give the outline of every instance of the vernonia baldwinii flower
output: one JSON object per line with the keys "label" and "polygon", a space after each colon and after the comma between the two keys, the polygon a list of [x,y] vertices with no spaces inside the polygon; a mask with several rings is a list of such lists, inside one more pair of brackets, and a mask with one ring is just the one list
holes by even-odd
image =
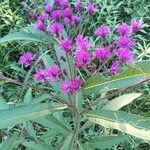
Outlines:
{"label": "vernonia baldwinii flower", "polygon": [[68,39],[65,39],[61,40],[60,46],[62,50],[66,52],[67,53],[71,52],[72,48],[72,40]]}
{"label": "vernonia baldwinii flower", "polygon": [[23,54],[19,59],[19,64],[23,65],[24,67],[28,67],[32,64],[34,59],[35,59],[36,55],[30,52],[27,52]]}

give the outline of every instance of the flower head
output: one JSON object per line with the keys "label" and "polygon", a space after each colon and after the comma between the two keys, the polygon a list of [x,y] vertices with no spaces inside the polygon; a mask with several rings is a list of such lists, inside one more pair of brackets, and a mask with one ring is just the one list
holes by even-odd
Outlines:
{"label": "flower head", "polygon": [[76,67],[79,69],[83,69],[86,65],[90,63],[91,58],[90,54],[86,51],[78,50],[76,53],[75,57]]}
{"label": "flower head", "polygon": [[81,19],[79,16],[72,16],[72,21],[75,25],[79,23]]}
{"label": "flower head", "polygon": [[55,4],[58,6],[60,6],[60,0],[54,0]]}
{"label": "flower head", "polygon": [[121,68],[119,61],[115,61],[114,63],[113,61],[111,68],[110,67],[109,72],[111,75],[115,75],[119,73]]}
{"label": "flower head", "polygon": [[134,58],[134,53],[128,48],[119,48],[118,52],[117,53],[118,58],[122,61],[130,64],[131,63],[133,62]]}
{"label": "flower head", "polygon": [[68,95],[70,91],[70,83],[68,81],[64,81],[61,83],[61,87],[60,88],[62,93],[66,95]]}
{"label": "flower head", "polygon": [[62,39],[60,46],[62,50],[66,52],[66,53],[71,52],[72,48],[72,40],[68,39],[64,39],[63,41]]}
{"label": "flower head", "polygon": [[27,52],[25,53],[21,56],[19,60],[19,64],[24,65],[22,66],[27,67],[31,65],[36,56],[36,55],[30,52]]}
{"label": "flower head", "polygon": [[51,17],[52,19],[56,21],[59,21],[60,20],[62,15],[62,11],[60,10],[54,10],[53,12],[52,10]]}
{"label": "flower head", "polygon": [[47,16],[44,15],[40,15],[38,18],[38,22],[40,22],[45,23],[47,19]]}
{"label": "flower head", "polygon": [[46,6],[45,7],[45,13],[50,14],[52,11],[52,6],[48,5]]}
{"label": "flower head", "polygon": [[82,11],[83,10],[83,6],[82,3],[78,2],[77,2],[75,6],[75,9],[79,11]]}
{"label": "flower head", "polygon": [[111,31],[109,27],[107,26],[103,26],[99,27],[95,32],[95,35],[99,36],[97,37],[105,38],[112,33],[111,32]]}
{"label": "flower head", "polygon": [[88,50],[91,46],[91,45],[88,40],[86,36],[85,38],[83,35],[78,35],[76,39],[77,47],[78,50]]}
{"label": "flower head", "polygon": [[131,25],[133,32],[135,32],[135,33],[139,31],[143,28],[143,24],[140,22],[136,20],[132,20]]}
{"label": "flower head", "polygon": [[70,27],[74,26],[74,25],[71,19],[70,19],[66,17],[65,16],[64,21],[66,24],[67,25],[72,26]]}
{"label": "flower head", "polygon": [[61,0],[60,3],[60,7],[61,5],[62,9],[65,9],[69,7],[69,3],[68,0]]}
{"label": "flower head", "polygon": [[89,4],[87,10],[89,15],[92,15],[96,13],[97,11],[97,10],[94,6],[93,4]]}
{"label": "flower head", "polygon": [[70,91],[74,94],[79,90],[80,90],[82,85],[82,81],[79,79],[74,79],[76,80],[71,80],[70,85]]}
{"label": "flower head", "polygon": [[120,47],[125,47],[132,48],[134,45],[134,41],[127,37],[119,37],[117,41],[117,45]]}
{"label": "flower head", "polygon": [[47,79],[49,79],[52,83],[60,79],[62,73],[61,72],[60,68],[56,65],[52,66],[48,69],[47,74]]}
{"label": "flower head", "polygon": [[37,30],[44,31],[46,30],[45,24],[42,22],[37,22],[36,27]]}
{"label": "flower head", "polygon": [[39,71],[38,69],[34,75],[35,80],[46,83],[48,81],[47,78],[47,71],[43,69],[39,69]]}
{"label": "flower head", "polygon": [[121,36],[129,36],[132,32],[131,27],[124,23],[123,23],[119,25],[117,29],[117,30]]}
{"label": "flower head", "polygon": [[66,17],[70,19],[72,18],[73,12],[71,8],[66,8],[63,12],[64,17]]}
{"label": "flower head", "polygon": [[49,30],[51,33],[51,34],[59,36],[57,35],[61,34],[64,30],[64,26],[60,23],[55,22],[51,24],[49,28]]}
{"label": "flower head", "polygon": [[104,62],[104,61],[108,60],[111,56],[111,53],[109,49],[107,48],[96,48],[96,53],[95,51],[96,55],[96,56],[99,60],[100,61]]}

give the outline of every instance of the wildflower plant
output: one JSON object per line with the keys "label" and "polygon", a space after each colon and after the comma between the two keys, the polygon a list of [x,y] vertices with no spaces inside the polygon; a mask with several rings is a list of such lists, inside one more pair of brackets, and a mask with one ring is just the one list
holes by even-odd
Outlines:
{"label": "wildflower plant", "polygon": [[[4,117],[1,121],[0,128],[14,127],[18,124],[30,121],[32,120],[36,125],[41,125],[51,130],[45,129],[47,131],[43,135],[38,144],[51,149],[71,150],[74,149],[93,149],[98,148],[103,149],[112,147],[128,141],[129,135],[146,140],[150,140],[150,130],[149,125],[150,119],[137,115],[124,112],[118,110],[125,106],[141,95],[140,93],[131,93],[130,89],[135,88],[149,81],[150,69],[150,61],[137,61],[134,51],[134,47],[136,44],[136,35],[139,34],[144,26],[144,24],[137,20],[133,20],[129,23],[120,23],[113,27],[107,24],[94,25],[91,36],[78,32],[84,21],[83,16],[93,18],[97,16],[100,8],[95,3],[90,3],[85,6],[80,2],[72,3],[67,0],[55,0],[53,5],[46,5],[43,12],[39,16],[35,24],[26,30],[15,33],[11,33],[0,39],[0,43],[8,42],[14,40],[20,40],[36,42],[39,46],[46,45],[48,50],[41,55],[29,51],[22,54],[16,63],[29,72],[28,75],[30,79],[27,83],[12,79],[8,76],[0,75],[0,79],[9,83],[13,83],[24,87],[28,90],[26,96],[34,92],[41,93],[47,98],[41,99],[37,97],[37,101],[31,101],[27,104],[16,105],[12,112],[12,115]],[[83,131],[92,129],[93,124],[98,124],[97,129],[101,131],[89,138]],[[24,139],[23,145],[27,147],[35,140],[27,141]],[[58,141],[53,141],[46,138],[46,133],[51,139],[61,135]],[[12,108],[6,110],[10,115]],[[4,109],[0,115],[6,113]],[[52,133],[53,130],[57,130],[54,135]],[[113,129],[119,130],[116,134]],[[107,141],[108,145],[102,142]],[[74,34],[71,33],[75,30]],[[94,141],[97,141],[95,145]]]}

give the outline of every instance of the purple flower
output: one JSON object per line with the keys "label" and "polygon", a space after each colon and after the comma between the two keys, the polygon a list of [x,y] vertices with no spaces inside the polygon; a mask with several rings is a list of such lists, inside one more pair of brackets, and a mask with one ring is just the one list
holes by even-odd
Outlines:
{"label": "purple flower", "polygon": [[74,94],[79,90],[80,90],[82,85],[82,81],[79,79],[74,79],[76,80],[71,80],[70,85],[70,91]]}
{"label": "purple flower", "polygon": [[77,2],[75,6],[75,9],[79,11],[82,11],[83,10],[83,6],[82,3],[78,2]]}
{"label": "purple flower", "polygon": [[103,26],[99,27],[97,30],[96,28],[95,35],[97,35],[98,37],[105,38],[112,33],[111,32],[111,31],[109,27],[107,26]]}
{"label": "purple flower", "polygon": [[86,51],[78,50],[76,53],[75,58],[76,66],[78,69],[82,69],[86,67],[86,65],[90,63],[91,58],[90,54]]}
{"label": "purple flower", "polygon": [[97,10],[94,6],[93,4],[89,4],[87,10],[89,15],[92,15],[96,13],[97,11]]}
{"label": "purple flower", "polygon": [[79,23],[81,19],[79,16],[72,16],[72,20],[75,25]]}
{"label": "purple flower", "polygon": [[48,5],[46,6],[45,7],[45,13],[50,14],[52,11],[52,6]]}
{"label": "purple flower", "polygon": [[96,56],[99,60],[100,61],[104,62],[104,61],[108,60],[111,56],[112,54],[108,48],[96,48],[96,53],[95,51]]}
{"label": "purple flower", "polygon": [[38,18],[38,22],[40,22],[45,23],[47,19],[47,16],[44,15],[40,15]]}
{"label": "purple flower", "polygon": [[60,23],[55,22],[51,24],[49,28],[49,30],[51,33],[52,34],[57,36],[63,32],[64,30],[64,26]]}
{"label": "purple flower", "polygon": [[72,40],[68,39],[65,39],[61,41],[60,45],[61,49],[67,53],[71,52],[72,48]]}
{"label": "purple flower", "polygon": [[47,79],[51,79],[49,80],[53,83],[58,80],[60,79],[62,73],[61,72],[60,68],[56,65],[52,66],[48,69],[47,74]]}
{"label": "purple flower", "polygon": [[43,69],[40,69],[37,71],[36,72],[34,75],[35,80],[46,83],[48,81],[47,78],[47,71]]}
{"label": "purple flower", "polygon": [[71,19],[70,19],[66,17],[65,16],[64,21],[66,24],[67,25],[72,26],[70,27],[74,26],[74,25]]}
{"label": "purple flower", "polygon": [[54,0],[55,4],[58,6],[60,6],[60,0]]}
{"label": "purple flower", "polygon": [[68,95],[70,91],[70,83],[68,81],[64,81],[61,83],[61,87],[60,88],[62,93],[66,95]]}
{"label": "purple flower", "polygon": [[76,37],[77,49],[80,50],[86,50],[87,51],[91,46],[91,45],[88,40],[87,37],[82,36],[84,35],[79,35]]}
{"label": "purple flower", "polygon": [[70,19],[66,17],[64,18],[64,22],[68,25],[72,27],[79,23],[81,18],[77,16],[72,16],[72,18]]}
{"label": "purple flower", "polygon": [[37,30],[44,31],[46,30],[45,25],[43,22],[37,22],[36,27]]}
{"label": "purple flower", "polygon": [[36,55],[30,52],[27,52],[25,53],[21,56],[19,60],[19,64],[24,65],[22,66],[27,67],[31,65],[36,56]]}
{"label": "purple flower", "polygon": [[135,32],[135,33],[139,31],[143,28],[143,24],[140,22],[136,20],[132,20],[131,25],[133,32]]}
{"label": "purple flower", "polygon": [[73,12],[71,8],[66,8],[63,12],[64,17],[66,17],[70,19],[72,18]]}
{"label": "purple flower", "polygon": [[134,41],[127,37],[119,37],[117,41],[117,45],[120,47],[125,47],[132,48],[134,45]]}
{"label": "purple flower", "polygon": [[133,62],[134,58],[134,53],[128,48],[119,48],[118,52],[117,53],[118,58],[122,61],[130,64],[131,63]]}
{"label": "purple flower", "polygon": [[117,29],[117,30],[120,34],[122,36],[129,36],[132,32],[131,27],[124,23],[123,23],[119,25]]}
{"label": "purple flower", "polygon": [[69,7],[69,3],[68,0],[61,0],[60,3],[60,7],[61,5],[62,9],[65,9]]}
{"label": "purple flower", "polygon": [[119,61],[115,61],[114,63],[113,61],[111,68],[110,67],[109,72],[111,75],[115,75],[119,73],[121,68],[120,63]]}
{"label": "purple flower", "polygon": [[52,19],[56,21],[59,21],[61,19],[62,15],[62,11],[60,10],[54,10],[56,11],[52,11],[51,16]]}

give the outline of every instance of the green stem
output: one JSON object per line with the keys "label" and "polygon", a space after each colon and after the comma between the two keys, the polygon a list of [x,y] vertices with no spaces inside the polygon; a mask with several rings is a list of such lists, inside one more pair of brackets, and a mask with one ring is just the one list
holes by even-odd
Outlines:
{"label": "green stem", "polygon": [[74,78],[72,73],[73,73],[71,69],[71,66],[68,53],[65,53],[66,55],[67,62],[68,66],[69,78],[72,79]]}

